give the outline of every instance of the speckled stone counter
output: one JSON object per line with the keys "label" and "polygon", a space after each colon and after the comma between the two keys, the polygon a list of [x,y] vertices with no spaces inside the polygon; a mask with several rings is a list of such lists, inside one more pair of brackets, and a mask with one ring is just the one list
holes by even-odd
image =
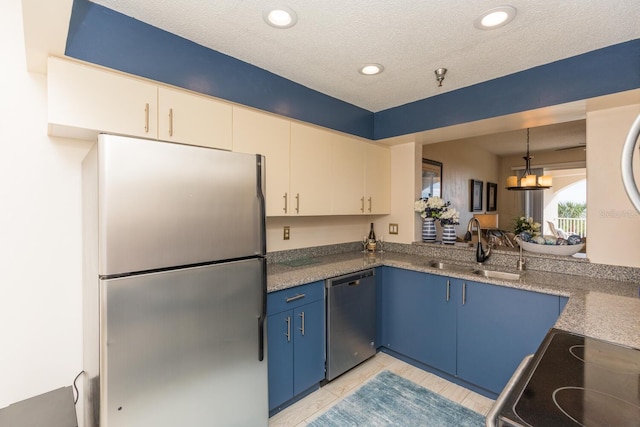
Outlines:
{"label": "speckled stone counter", "polygon": [[[387,266],[475,281],[537,292],[570,297],[567,305],[556,324],[556,328],[640,349],[640,303],[638,283],[544,271],[528,270],[523,272],[519,280],[507,280],[477,276],[472,271],[479,268],[478,264],[456,260],[437,258],[437,261],[451,263],[461,268],[454,270],[440,270],[430,266],[433,257],[404,253],[388,252],[372,257],[368,257],[358,251],[339,254],[318,256],[295,262],[273,262],[268,265],[268,291],[272,292],[315,281],[350,273],[372,267]],[[485,265],[480,268],[518,273],[515,269],[493,265]]]}

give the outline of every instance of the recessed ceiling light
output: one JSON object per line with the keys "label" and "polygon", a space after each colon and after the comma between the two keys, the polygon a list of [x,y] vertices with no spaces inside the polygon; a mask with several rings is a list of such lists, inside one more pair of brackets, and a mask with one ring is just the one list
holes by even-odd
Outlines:
{"label": "recessed ceiling light", "polygon": [[288,7],[275,7],[271,8],[268,8],[263,11],[263,18],[266,23],[276,28],[283,29],[293,27],[297,22],[297,14],[293,10]]}
{"label": "recessed ceiling light", "polygon": [[368,75],[373,75],[380,74],[384,69],[384,68],[381,64],[377,64],[373,63],[371,64],[367,64],[361,67],[359,71],[361,74]]}
{"label": "recessed ceiling light", "polygon": [[491,29],[495,29],[506,25],[514,19],[516,15],[516,9],[510,6],[500,6],[486,11],[474,21],[474,26],[479,29],[487,30]]}

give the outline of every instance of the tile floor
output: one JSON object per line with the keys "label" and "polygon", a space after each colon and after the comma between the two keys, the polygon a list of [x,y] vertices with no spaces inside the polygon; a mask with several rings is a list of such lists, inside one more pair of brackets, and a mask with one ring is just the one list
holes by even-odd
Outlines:
{"label": "tile floor", "polygon": [[478,413],[486,415],[493,404],[492,400],[397,359],[385,353],[378,353],[374,357],[272,417],[269,422],[269,427],[303,427],[318,417],[342,399],[359,388],[366,381],[385,369],[423,386]]}

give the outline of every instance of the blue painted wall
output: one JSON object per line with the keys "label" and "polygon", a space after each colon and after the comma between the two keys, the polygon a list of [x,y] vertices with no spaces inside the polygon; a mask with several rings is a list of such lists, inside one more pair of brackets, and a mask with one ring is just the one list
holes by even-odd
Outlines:
{"label": "blue painted wall", "polygon": [[638,39],[529,69],[510,75],[375,113],[374,124],[374,139],[380,139],[525,111],[589,98],[634,89],[640,87],[640,39]]}
{"label": "blue painted wall", "polygon": [[633,89],[640,88],[640,39],[608,47],[404,105],[375,113],[318,92],[242,61],[238,60],[85,0],[74,0],[66,50],[68,56],[187,89],[369,139],[380,139],[529,110]]}

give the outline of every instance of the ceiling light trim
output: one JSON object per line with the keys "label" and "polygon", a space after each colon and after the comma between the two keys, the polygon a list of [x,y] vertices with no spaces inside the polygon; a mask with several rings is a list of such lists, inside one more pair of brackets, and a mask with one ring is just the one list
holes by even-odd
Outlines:
{"label": "ceiling light trim", "polygon": [[364,65],[359,68],[359,73],[368,76],[378,75],[382,73],[384,70],[384,66],[378,63],[369,63]]}
{"label": "ceiling light trim", "polygon": [[293,27],[297,22],[298,18],[296,12],[292,9],[286,6],[280,6],[276,7],[269,7],[264,9],[262,15],[265,22],[272,27],[279,29],[285,29]]}
{"label": "ceiling light trim", "polygon": [[477,18],[474,22],[475,27],[481,30],[492,30],[508,25],[516,16],[517,12],[515,8],[511,6],[498,6],[500,7],[493,8],[486,11]]}

